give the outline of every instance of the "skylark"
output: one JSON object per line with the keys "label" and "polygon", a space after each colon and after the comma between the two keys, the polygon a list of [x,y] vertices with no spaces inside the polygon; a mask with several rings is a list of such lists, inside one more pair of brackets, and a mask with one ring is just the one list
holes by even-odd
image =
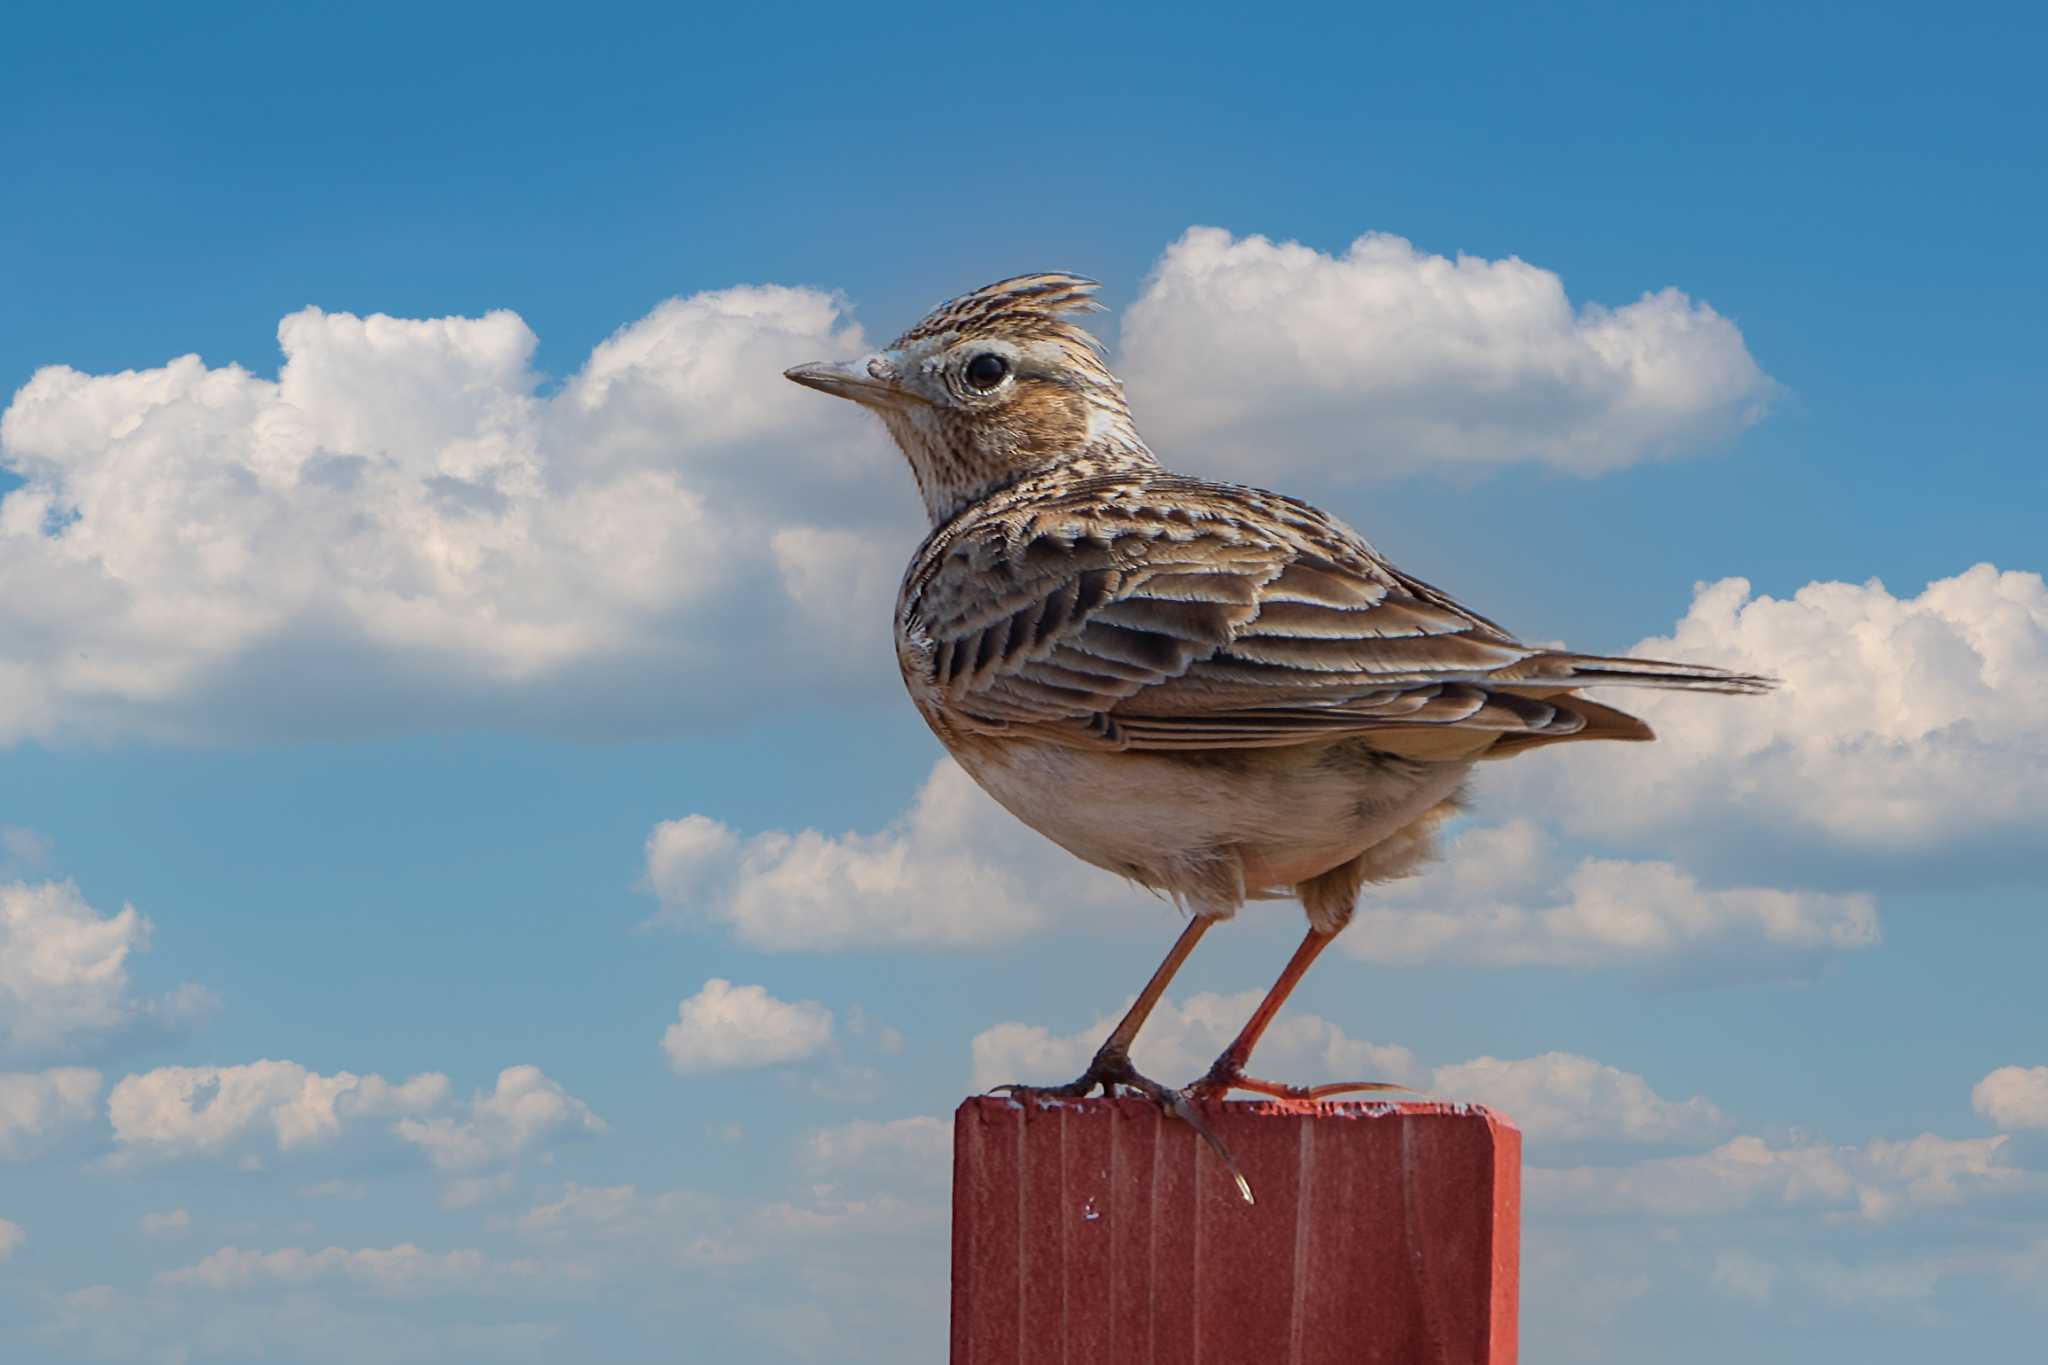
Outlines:
{"label": "skylark", "polygon": [[[1081,1078],[1037,1093],[1077,1095],[1123,1083],[1192,1116],[1188,1102],[1236,1088],[1298,1098],[1381,1085],[1282,1086],[1243,1074],[1252,1047],[1305,969],[1348,923],[1362,887],[1411,874],[1429,856],[1474,764],[1565,740],[1651,740],[1643,721],[1579,695],[1586,686],[1631,685],[1732,693],[1761,692],[1768,680],[1690,664],[1578,654],[1531,646],[1383,559],[1353,530],[1308,504],[1276,493],[1169,473],[1144,442],[1097,342],[1070,317],[1095,308],[1092,280],[1052,272],[1010,278],[946,302],[880,353],[852,363],[798,365],[786,377],[875,410],[909,462],[933,528],[907,568],[894,619],[899,667],[917,709],[959,764],[1012,814],[1079,858],[1171,896],[1191,913],[1186,929]],[[1205,1077],[1172,1092],[1134,1071],[1128,1046],[1202,933],[1249,900],[1292,898],[1306,909],[1309,933],[1261,1005]]]}

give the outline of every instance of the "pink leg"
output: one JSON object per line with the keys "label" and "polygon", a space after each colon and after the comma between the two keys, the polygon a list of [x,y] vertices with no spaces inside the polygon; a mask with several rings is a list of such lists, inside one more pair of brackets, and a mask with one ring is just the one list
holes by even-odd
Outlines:
{"label": "pink leg", "polygon": [[1219,1098],[1232,1089],[1243,1089],[1280,1098],[1313,1100],[1344,1092],[1406,1089],[1398,1085],[1374,1082],[1335,1083],[1308,1087],[1287,1086],[1246,1076],[1242,1069],[1263,1034],[1309,967],[1336,936],[1311,929],[1295,952],[1282,973],[1233,1042],[1220,1055],[1205,1076],[1188,1087],[1186,1094],[1203,1099]]}
{"label": "pink leg", "polygon": [[1011,1094],[1072,1098],[1085,1096],[1099,1084],[1108,1095],[1116,1084],[1126,1084],[1147,1093],[1159,1088],[1137,1074],[1129,1061],[1129,1048],[1170,983],[1213,921],[1210,917],[1193,916],[1121,1021],[1099,1048],[1086,1071],[1074,1081],[1058,1087],[1039,1087],[1015,1084],[996,1087]]}

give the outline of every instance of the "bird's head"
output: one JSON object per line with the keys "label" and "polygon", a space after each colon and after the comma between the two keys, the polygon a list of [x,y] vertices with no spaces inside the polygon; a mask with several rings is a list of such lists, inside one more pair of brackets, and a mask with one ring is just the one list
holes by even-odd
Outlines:
{"label": "bird's head", "polygon": [[876,410],[908,460],[934,526],[1016,479],[1083,457],[1106,463],[1153,463],[1132,425],[1121,385],[1103,363],[1101,345],[1067,315],[1101,308],[1091,297],[1096,282],[1064,273],[1043,273],[1006,279],[944,303],[881,352],[851,362],[805,364],[784,372],[798,383]]}

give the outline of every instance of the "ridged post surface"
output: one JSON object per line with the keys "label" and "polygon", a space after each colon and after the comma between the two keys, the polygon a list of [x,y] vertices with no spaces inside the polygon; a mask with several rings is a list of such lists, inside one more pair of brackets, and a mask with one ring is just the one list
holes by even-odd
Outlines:
{"label": "ridged post surface", "polygon": [[978,1097],[963,1102],[955,1120],[951,1362],[956,1365],[1512,1365],[1516,1358],[1521,1135],[1508,1121],[1482,1108],[1438,1104],[1235,1102],[1210,1104],[1203,1111],[1252,1184],[1258,1203],[1244,1204],[1226,1170],[1188,1126],[1135,1099],[1020,1104],[1004,1098]]}

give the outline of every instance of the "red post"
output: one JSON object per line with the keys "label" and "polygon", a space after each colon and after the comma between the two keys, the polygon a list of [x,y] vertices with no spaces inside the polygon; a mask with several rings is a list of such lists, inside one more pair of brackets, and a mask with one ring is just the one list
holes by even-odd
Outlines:
{"label": "red post", "polygon": [[1248,1177],[1258,1203],[1244,1204],[1226,1170],[1191,1128],[1140,1099],[1029,1103],[979,1096],[961,1104],[955,1120],[951,1365],[1514,1365],[1517,1321],[1520,1134],[1507,1120],[1482,1108],[1441,1104],[1212,1102],[1203,1114]]}

